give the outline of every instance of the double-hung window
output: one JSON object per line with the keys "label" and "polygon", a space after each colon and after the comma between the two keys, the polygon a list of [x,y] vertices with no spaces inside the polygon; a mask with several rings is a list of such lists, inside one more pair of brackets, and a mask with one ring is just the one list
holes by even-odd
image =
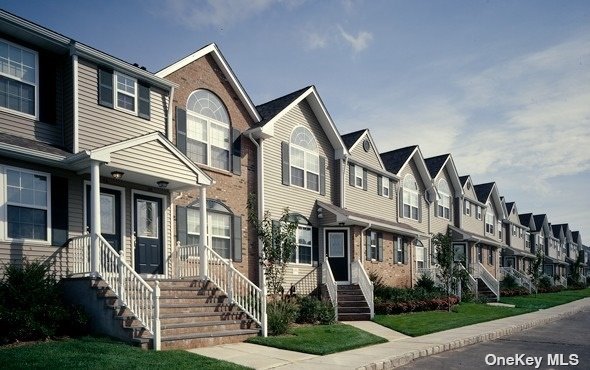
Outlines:
{"label": "double-hung window", "polygon": [[377,232],[373,231],[370,231],[369,235],[367,236],[369,239],[368,248],[370,249],[369,251],[369,255],[371,260],[377,260],[379,256],[378,255],[378,236]]}
{"label": "double-hung window", "polygon": [[49,241],[49,231],[50,187],[48,174],[35,172],[13,168],[5,168],[4,172],[6,188],[6,211],[5,218],[7,227],[5,236],[9,239],[30,240]]}
{"label": "double-hung window", "polygon": [[494,265],[494,251],[492,246],[489,246],[488,253],[488,264],[490,265]]}
{"label": "double-hung window", "polygon": [[[207,221],[208,230],[207,232],[209,239],[206,244],[208,245],[223,258],[230,258],[231,248],[231,226],[232,216],[230,213],[218,212],[212,209],[207,209]],[[187,208],[187,240],[188,244],[199,244],[200,236],[200,210],[193,208]]]}
{"label": "double-hung window", "polygon": [[441,217],[450,220],[450,207],[451,203],[450,190],[447,182],[444,178],[439,181],[438,191],[440,198],[437,203],[437,213],[438,217]]}
{"label": "double-hung window", "polygon": [[424,268],[425,266],[425,255],[426,257],[425,249],[424,245],[420,242],[418,241],[415,248],[416,250],[416,267],[419,268]]}
{"label": "double-hung window", "polygon": [[479,262],[482,263],[483,263],[483,247],[481,246],[477,246],[477,257]]}
{"label": "double-hung window", "polygon": [[229,116],[222,102],[216,95],[209,91],[200,89],[193,92],[189,97],[187,103],[187,156],[195,162],[219,169],[226,170],[230,170],[230,121]]}
{"label": "double-hung window", "polygon": [[517,231],[516,231],[517,229],[515,225],[512,225],[512,235],[515,236],[517,235]]}
{"label": "double-hung window", "polygon": [[355,172],[355,176],[354,174],[355,182],[355,187],[359,188],[363,188],[364,186],[364,179],[363,168],[357,165],[354,166]]}
{"label": "double-hung window", "polygon": [[115,94],[116,108],[132,112],[137,114],[137,80],[129,76],[119,72],[114,72],[115,84]]}
{"label": "double-hung window", "polygon": [[412,219],[419,220],[419,190],[418,185],[413,175],[407,174],[403,181],[403,217]]}
{"label": "double-hung window", "polygon": [[390,196],[390,182],[391,180],[389,178],[383,177],[381,181],[381,186],[382,188],[381,193],[383,197],[389,198]]}
{"label": "double-hung window", "polygon": [[311,226],[300,224],[298,224],[296,232],[296,246],[294,255],[291,257],[291,261],[295,263],[312,265],[312,239],[313,235]]}
{"label": "double-hung window", "polygon": [[471,216],[471,203],[467,200],[465,200],[464,203],[464,212],[467,216]]}
{"label": "double-hung window", "polygon": [[525,234],[525,247],[530,250],[530,234],[531,233],[527,232]]}
{"label": "double-hung window", "polygon": [[310,130],[302,126],[298,126],[292,132],[289,146],[290,154],[290,174],[291,184],[299,187],[306,188],[310,190],[318,192],[320,184],[320,165],[318,147],[315,139]]}
{"label": "double-hung window", "polygon": [[476,205],[476,219],[481,220],[482,218],[482,207],[478,205],[477,207]]}
{"label": "double-hung window", "polygon": [[485,229],[486,233],[493,234],[494,234],[494,219],[495,217],[492,208],[490,204],[488,204],[486,209],[485,224]]}
{"label": "double-hung window", "polygon": [[0,39],[0,109],[11,111],[34,118],[38,118],[38,56],[36,52],[30,50],[6,41]]}

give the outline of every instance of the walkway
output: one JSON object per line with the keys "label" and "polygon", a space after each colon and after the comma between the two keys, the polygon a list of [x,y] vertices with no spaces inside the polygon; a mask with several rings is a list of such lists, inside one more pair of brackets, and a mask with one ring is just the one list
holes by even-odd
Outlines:
{"label": "walkway", "polygon": [[232,362],[257,369],[273,369],[277,368],[281,370],[311,369],[389,369],[406,364],[415,359],[477,343],[493,340],[503,336],[512,334],[568,316],[590,307],[590,297],[566,304],[530,313],[463,327],[413,338],[382,327],[371,322],[359,322],[352,325],[386,338],[390,340],[390,342],[324,356],[313,355],[283,350],[246,343],[231,344],[190,350],[191,352],[218,359]]}

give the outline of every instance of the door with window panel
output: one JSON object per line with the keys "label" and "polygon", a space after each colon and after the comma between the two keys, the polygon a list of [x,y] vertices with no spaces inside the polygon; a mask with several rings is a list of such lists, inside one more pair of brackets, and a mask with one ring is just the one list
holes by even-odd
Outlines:
{"label": "door with window panel", "polygon": [[[118,251],[122,249],[121,240],[121,192],[117,190],[105,188],[100,188],[100,206],[101,234],[105,239],[114,249]],[[90,184],[86,188],[86,231],[91,232],[91,193]]]}
{"label": "door with window panel", "polygon": [[134,222],[136,245],[135,249],[136,271],[140,273],[151,274],[163,274],[163,220],[162,199],[143,195],[135,194],[134,199]]}
{"label": "door with window panel", "polygon": [[326,230],[325,235],[327,247],[328,260],[335,280],[337,282],[349,282],[349,269],[348,246],[348,230]]}

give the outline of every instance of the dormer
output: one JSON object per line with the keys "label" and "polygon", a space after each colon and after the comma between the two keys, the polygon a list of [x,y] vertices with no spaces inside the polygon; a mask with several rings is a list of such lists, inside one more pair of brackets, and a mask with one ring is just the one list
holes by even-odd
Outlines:
{"label": "dormer", "polygon": [[[443,221],[448,221],[452,223],[455,218],[459,216],[457,210],[458,204],[454,199],[459,199],[463,196],[463,191],[456,167],[450,153],[424,159],[436,192],[435,206],[433,208],[434,217]],[[433,230],[433,232],[446,232],[445,224],[441,224],[444,230]]]}

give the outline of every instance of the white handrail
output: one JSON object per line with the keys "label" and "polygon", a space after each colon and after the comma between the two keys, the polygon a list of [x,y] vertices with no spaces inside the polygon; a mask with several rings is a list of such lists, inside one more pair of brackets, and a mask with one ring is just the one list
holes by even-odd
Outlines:
{"label": "white handrail", "polygon": [[[243,274],[233,267],[232,262],[222,257],[208,246],[204,246],[202,251],[198,249],[201,247],[194,245],[187,245],[185,246],[178,246],[174,254],[176,267],[176,273],[178,278],[205,276],[210,280],[222,291],[227,295],[230,303],[234,304],[244,311],[251,319],[261,326],[263,336],[267,336],[266,301],[266,294]],[[207,262],[206,267],[206,275],[201,270],[201,266],[200,262],[203,257]]]}
{"label": "white handrail", "polygon": [[370,310],[370,314],[371,320],[374,316],[374,289],[373,285],[361,263],[357,259],[351,263],[352,283],[358,284],[362,291],[363,295],[369,306]]}
{"label": "white handrail", "polygon": [[480,262],[477,262],[478,272],[478,276],[490,289],[496,296],[496,299],[499,300],[500,296],[500,294],[499,281],[494,278]]}
{"label": "white handrail", "polygon": [[326,284],[327,289],[329,297],[335,312],[335,316],[336,322],[338,319],[338,305],[337,288],[337,284],[334,278],[331,268],[329,264],[328,258],[326,255],[325,260],[322,264],[322,280],[324,284]]}
{"label": "white handrail", "polygon": [[478,293],[478,289],[477,282],[475,279],[469,272],[462,263],[458,263],[460,271],[461,270],[465,270],[467,273],[469,285],[469,288],[472,293],[475,294],[476,298],[477,298]]}
{"label": "white handrail", "polygon": [[434,281],[436,285],[442,286],[443,285],[439,275],[440,268],[438,267],[432,267],[428,268],[417,268],[416,273],[416,277],[417,279],[423,275],[427,275]]}
{"label": "white handrail", "polygon": [[[106,241],[102,235],[98,235],[98,252],[99,260],[97,273],[101,277],[111,290],[113,290],[120,300],[153,336],[153,345],[156,350],[160,350],[159,305],[159,287],[157,281],[154,289],[125,261],[123,249],[120,254]],[[74,258],[78,259],[75,263],[74,273],[87,273],[90,266],[89,260],[91,244],[90,234],[70,239],[70,244]]]}
{"label": "white handrail", "polygon": [[90,234],[86,234],[77,237],[71,238],[68,243],[68,255],[70,255],[72,259],[72,274],[82,274],[86,275],[91,273],[89,249],[91,237]]}
{"label": "white handrail", "polygon": [[500,267],[500,271],[504,276],[509,275],[511,275],[517,282],[520,285],[528,289],[529,295],[534,289],[536,292],[536,289],[532,283],[529,277],[512,267]]}

